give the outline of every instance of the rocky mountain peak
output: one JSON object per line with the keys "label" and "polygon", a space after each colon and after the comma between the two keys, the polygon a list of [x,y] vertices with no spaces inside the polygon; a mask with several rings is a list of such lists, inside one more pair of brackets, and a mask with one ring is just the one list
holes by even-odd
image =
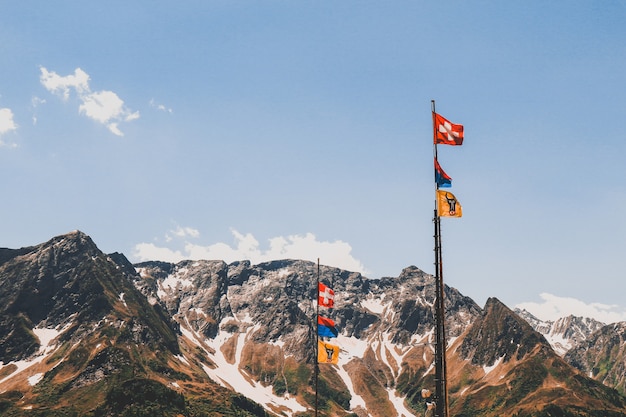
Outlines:
{"label": "rocky mountain peak", "polygon": [[459,349],[461,358],[471,359],[472,363],[491,366],[497,361],[507,362],[514,359],[519,360],[534,349],[538,344],[549,345],[543,336],[533,330],[531,326],[496,298],[491,297],[487,301],[483,312],[470,327]]}
{"label": "rocky mountain peak", "polygon": [[[124,269],[111,258],[100,251],[89,236],[78,230],[53,238],[39,245],[16,251],[0,265],[0,299],[4,301],[0,307],[0,361],[4,362],[27,358],[36,352],[43,342],[31,329],[64,329],[64,338],[80,338],[86,332],[92,331],[88,324],[106,319],[132,322],[137,325],[140,321],[133,318],[151,312],[144,307],[147,303],[135,288]],[[153,331],[146,329],[147,334]]]}

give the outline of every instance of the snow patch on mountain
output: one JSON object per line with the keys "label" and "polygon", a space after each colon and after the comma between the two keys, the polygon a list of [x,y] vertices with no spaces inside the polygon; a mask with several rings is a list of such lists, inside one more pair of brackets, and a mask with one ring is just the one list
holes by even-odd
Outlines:
{"label": "snow patch on mountain", "polygon": [[279,278],[282,278],[290,275],[293,271],[289,268],[282,268],[275,272]]}
{"label": "snow patch on mountain", "polygon": [[[28,359],[11,362],[4,364],[0,361],[0,369],[10,365],[15,365],[16,367],[13,371],[0,380],[1,383],[37,364],[41,363],[52,355],[56,348],[56,344],[53,344],[54,340],[62,333],[65,328],[58,329],[42,328],[33,328],[32,331],[36,335],[40,342],[40,348],[36,355]],[[29,376],[28,380],[31,385],[35,385],[41,378],[39,380],[33,379],[36,374]]]}
{"label": "snow patch on mountain", "polygon": [[171,290],[182,289],[187,289],[195,287],[193,283],[190,279],[183,278],[188,272],[187,268],[181,268],[166,278],[159,284],[159,288],[157,292],[158,297],[162,299],[167,296],[167,289]]}
{"label": "snow patch on mountain", "polygon": [[485,375],[487,375],[499,366],[502,362],[505,357],[505,355],[503,355],[496,360],[493,365],[489,366],[483,366],[483,369],[485,373]]}
{"label": "snow patch on mountain", "polygon": [[361,306],[366,309],[376,314],[382,314],[386,306],[391,303],[383,303],[385,297],[379,297],[375,298],[370,294],[367,298],[361,301]]}
{"label": "snow patch on mountain", "polygon": [[[264,386],[257,382],[239,366],[244,346],[249,337],[258,329],[259,325],[252,326],[252,320],[249,315],[239,321],[243,324],[248,324],[246,331],[238,334],[222,330],[212,339],[201,338],[193,331],[181,325],[181,332],[193,343],[205,350],[216,365],[215,370],[203,364],[202,366],[206,374],[217,383],[229,389],[233,389],[263,406],[269,411],[273,410],[272,406],[290,410],[289,412],[284,411],[287,416],[291,416],[296,412],[302,412],[307,410],[287,393],[283,396],[279,396],[273,393],[271,386]],[[234,363],[229,363],[221,348],[232,337],[237,337],[235,358]],[[221,329],[223,324],[233,319],[233,317],[227,317],[222,320],[219,327]],[[208,346],[213,349],[215,354],[203,347]]]}
{"label": "snow patch on mountain", "polygon": [[574,344],[572,343],[571,339],[567,339],[561,334],[548,333],[543,335],[552,347],[557,354],[562,357],[564,356],[566,352],[572,348]]}
{"label": "snow patch on mountain", "polygon": [[44,374],[42,373],[38,373],[28,377],[28,381],[29,385],[33,386],[35,385],[43,379]]}
{"label": "snow patch on mountain", "polygon": [[356,393],[350,377],[344,367],[344,366],[340,365],[337,370],[339,375],[347,387],[349,391],[351,396],[350,405],[350,409],[353,410],[358,407],[362,407],[362,408],[366,409],[366,404],[364,398],[357,394]]}
{"label": "snow patch on mountain", "polygon": [[389,388],[387,391],[390,401],[393,405],[396,410],[397,416],[404,417],[417,417],[417,415],[415,414],[406,407],[405,402],[406,396],[398,396],[395,390]]}
{"label": "snow patch on mountain", "polygon": [[61,330],[46,328],[35,328],[31,330],[39,338],[40,344],[39,354],[45,354],[54,348],[55,346],[50,343],[63,332]]}
{"label": "snow patch on mountain", "polygon": [[123,292],[119,294],[119,298],[122,302],[127,309],[128,307],[128,306],[124,298],[125,294],[124,292]]}

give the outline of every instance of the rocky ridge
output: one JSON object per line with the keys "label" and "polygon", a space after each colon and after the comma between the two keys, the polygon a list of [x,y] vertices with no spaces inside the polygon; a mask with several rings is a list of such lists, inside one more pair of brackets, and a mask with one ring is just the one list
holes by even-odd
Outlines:
{"label": "rocky ridge", "polygon": [[[301,417],[313,415],[314,394],[315,331],[317,264],[298,260],[281,260],[255,265],[245,261],[228,264],[221,261],[147,262],[132,266],[122,254],[104,255],[83,232],[73,232],[32,247],[19,249],[0,249],[0,300],[2,347],[0,354],[0,413],[9,416],[139,416],[268,415]],[[433,388],[433,326],[434,278],[415,267],[407,267],[399,276],[371,280],[357,273],[321,265],[318,278],[335,290],[336,308],[322,312],[335,320],[340,335],[334,340],[341,348],[339,365],[321,365],[318,384],[320,416],[422,416],[426,410],[421,390]],[[455,289],[445,287],[448,340],[450,408],[456,416],[626,416],[626,400],[619,393],[588,376],[601,377],[606,381],[620,382],[599,372],[580,372],[556,354],[546,339],[494,297],[482,309]]]}

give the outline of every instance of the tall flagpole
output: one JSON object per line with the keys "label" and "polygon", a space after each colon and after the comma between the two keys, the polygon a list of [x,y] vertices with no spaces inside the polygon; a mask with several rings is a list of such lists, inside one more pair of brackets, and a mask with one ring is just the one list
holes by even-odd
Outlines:
{"label": "tall flagpole", "polygon": [[[441,230],[440,216],[438,210],[438,197],[435,200],[434,219],[435,259],[435,277],[436,289],[435,312],[435,403],[435,417],[448,417],[448,411],[447,384],[446,376],[447,372],[446,365],[446,341],[445,324],[444,293],[442,259]],[[436,127],[435,118],[435,100],[431,100],[433,123],[433,135],[434,157],[437,161],[437,143],[434,136]],[[436,191],[440,188],[435,176],[435,187]]]}
{"label": "tall flagpole", "polygon": [[319,294],[320,272],[320,261],[318,257],[317,262],[317,283],[315,292],[316,314],[314,322],[314,328],[316,329],[315,348],[315,356],[314,360],[315,374],[315,417],[318,417],[318,390],[319,368],[319,327],[317,323],[319,315]]}

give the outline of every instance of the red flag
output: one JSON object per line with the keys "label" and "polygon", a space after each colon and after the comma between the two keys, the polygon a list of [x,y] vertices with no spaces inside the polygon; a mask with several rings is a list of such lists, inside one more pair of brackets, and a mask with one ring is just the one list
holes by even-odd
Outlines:
{"label": "red flag", "polygon": [[334,291],[329,287],[322,283],[318,283],[318,305],[324,307],[333,308],[334,304]]}
{"label": "red flag", "polygon": [[451,182],[452,178],[446,174],[444,170],[441,167],[436,158],[434,159],[435,175],[435,181],[438,187],[447,188],[447,187],[451,187]]}
{"label": "red flag", "polygon": [[452,123],[439,114],[433,112],[434,126],[434,144],[458,145],[462,145],[464,137],[463,125]]}
{"label": "red flag", "polygon": [[318,315],[318,324],[330,327],[335,327],[335,323],[332,319]]}

